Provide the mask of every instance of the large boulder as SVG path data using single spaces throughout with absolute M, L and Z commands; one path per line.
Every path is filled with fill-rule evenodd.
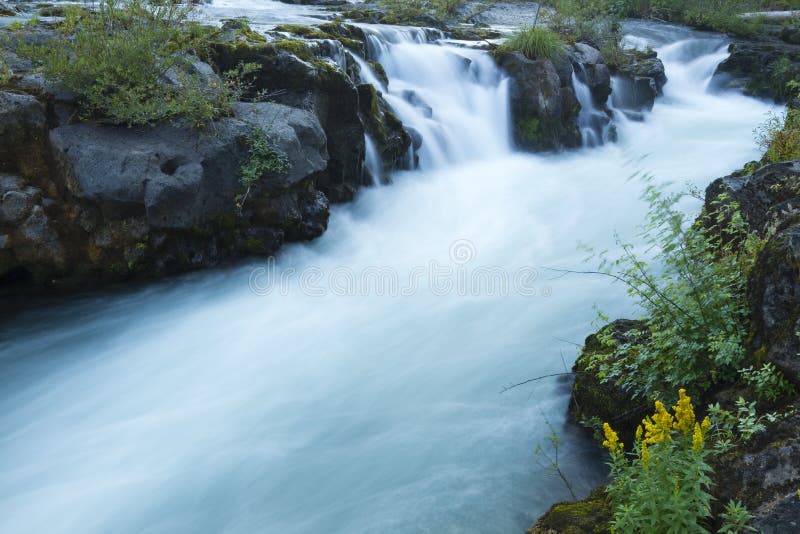
M 313 177 L 327 169 L 326 135 L 313 112 L 273 103 L 237 104 L 235 117 L 223 119 L 202 130 L 163 125 L 141 128 L 87 124 L 59 126 L 49 132 L 51 190 L 41 190 L 33 181 L 20 176 L 0 174 L 0 291 L 21 283 L 29 286 L 76 285 L 126 279 L 135 276 L 157 276 L 214 265 L 224 260 L 250 254 L 272 254 L 286 241 L 307 240 L 323 234 L 329 217 L 327 196 L 315 188 Z M 261 129 L 291 163 L 284 173 L 265 176 L 246 190 L 239 178 L 254 130 Z
M 548 60 L 531 60 L 518 51 L 501 54 L 498 58 L 498 63 L 510 77 L 510 93 L 514 140 L 520 148 L 530 150 L 554 150 L 580 146 L 581 137 L 576 120 L 581 109 L 570 86 L 564 83 L 552 61 Z
M 58 127 L 50 131 L 50 140 L 61 181 L 73 197 L 100 207 L 106 219 L 143 214 L 148 225 L 157 228 L 189 228 L 197 222 L 229 211 L 235 192 L 240 188 L 238 169 L 246 153 L 249 128 L 243 121 L 224 119 L 205 131 L 163 126 L 135 128 L 81 124 Z

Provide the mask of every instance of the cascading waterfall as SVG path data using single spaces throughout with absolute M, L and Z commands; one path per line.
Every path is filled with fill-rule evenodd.
M 363 190 L 353 204 L 333 208 L 328 233 L 313 243 L 288 246 L 275 263 L 257 262 L 215 272 L 204 272 L 120 293 L 80 297 L 25 312 L 0 327 L 0 515 L 4 531 L 63 533 L 224 533 L 522 532 L 554 502 L 570 498 L 565 486 L 532 453 L 537 444 L 547 447 L 548 426 L 560 434 L 559 465 L 580 495 L 605 479 L 597 446 L 565 422 L 570 384 L 547 380 L 500 395 L 503 385 L 562 370 L 575 355 L 563 339 L 579 343 L 593 328 L 593 303 L 615 318 L 634 315 L 622 289 L 602 279 L 552 277 L 544 267 L 576 268 L 583 260 L 577 241 L 613 249 L 613 230 L 631 239 L 644 214 L 634 173 L 652 171 L 655 180 L 703 185 L 759 156 L 750 134 L 770 107 L 737 94 L 713 94 L 705 89 L 722 41 L 674 27 L 637 25 L 630 32 L 658 49 L 670 79 L 663 98 L 643 121 L 620 121 L 618 144 L 548 156 L 514 153 L 509 149 L 506 82 L 483 52 L 433 44 L 423 30 L 368 27 L 371 57 L 382 62 L 391 80 L 384 92 L 401 119 L 424 135 L 420 171 L 395 173 L 393 186 Z M 535 269 L 533 293 L 514 290 L 515 275 Z M 404 291 L 377 288 L 373 278 L 382 271 Z M 262 268 L 281 284 L 264 284 Z M 488 276 L 500 275 L 490 292 Z
M 463 161 L 506 153 L 510 150 L 508 98 L 508 82 L 485 52 L 437 43 L 444 35 L 437 30 L 403 27 L 360 25 L 367 36 L 369 58 L 383 65 L 390 82 L 388 88 L 380 81 L 366 62 L 358 59 L 364 82 L 373 84 L 382 93 L 404 124 L 420 133 L 423 142 L 419 154 L 421 168 L 433 168 Z

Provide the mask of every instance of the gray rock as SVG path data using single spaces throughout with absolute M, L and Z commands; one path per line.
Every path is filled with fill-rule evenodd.
M 664 85 L 668 82 L 663 62 L 652 53 L 632 52 L 627 55 L 627 60 L 623 64 L 616 66 L 613 73 L 617 77 L 612 96 L 615 108 L 634 113 L 651 110 L 657 97 L 662 94 Z
M 44 106 L 34 97 L 30 95 L 0 91 L 0 172 L 15 172 L 27 177 L 32 177 L 42 173 L 46 166 L 44 149 L 46 136 L 46 120 Z
M 747 290 L 753 328 L 751 343 L 752 350 L 762 358 L 773 362 L 791 380 L 800 385 L 800 342 L 796 333 L 800 330 L 800 223 L 788 224 L 771 238 L 760 254 L 756 264 L 749 276 Z
M 22 220 L 30 211 L 36 201 L 35 196 L 26 193 L 22 191 L 8 191 L 0 197 L 0 224 L 15 224 Z
M 751 231 L 765 237 L 770 227 L 777 227 L 786 217 L 794 214 L 795 209 L 800 209 L 800 196 L 797 192 L 800 184 L 800 161 L 789 161 L 761 167 L 751 174 L 735 174 L 715 180 L 706 190 L 705 211 L 711 213 L 718 211 L 720 203 L 726 205 L 733 201 L 738 205 L 744 219 Z
M 165 228 L 189 228 L 195 223 L 229 211 L 239 185 L 239 167 L 246 150 L 249 127 L 243 121 L 224 119 L 201 131 L 166 126 L 132 129 L 123 127 L 82 124 L 58 127 L 50 132 L 53 158 L 57 165 L 61 181 L 75 197 L 99 205 L 106 218 L 115 219 L 144 211 L 149 225 Z
M 266 188 L 273 190 L 289 187 L 311 175 L 325 169 L 328 161 L 327 139 L 316 115 L 309 111 L 275 103 L 238 103 L 235 107 L 236 117 L 262 130 L 288 158 L 290 163 L 289 169 L 284 175 L 266 178 Z
M 505 53 L 499 59 L 499 64 L 511 78 L 510 91 L 514 136 L 517 145 L 521 148 L 531 150 L 551 150 L 579 146 L 581 139 L 577 124 L 577 118 L 580 108 L 571 90 L 562 90 L 562 80 L 552 62 L 548 60 L 532 60 L 527 58 L 520 52 Z

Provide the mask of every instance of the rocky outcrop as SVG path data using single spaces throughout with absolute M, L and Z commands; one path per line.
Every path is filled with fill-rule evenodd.
M 740 172 L 715 180 L 706 189 L 704 209 L 706 213 L 713 214 L 735 203 L 751 231 L 763 237 L 796 209 L 800 207 L 800 177 L 800 162 L 790 161 L 756 168 L 752 173 Z
M 527 150 L 556 150 L 579 146 L 581 142 L 580 132 L 577 125 L 577 118 L 580 108 L 571 85 L 571 78 L 568 82 L 562 78 L 551 60 L 531 60 L 518 51 L 499 54 L 498 65 L 510 76 L 510 93 L 514 140 L 518 147 Z
M 716 85 L 724 87 L 739 89 L 752 96 L 772 99 L 784 103 L 791 95 L 787 92 L 786 83 L 800 76 L 800 45 L 785 41 L 776 36 L 763 36 L 756 39 L 737 39 L 729 46 L 730 56 L 718 66 L 714 79 Z
M 164 275 L 210 265 L 246 254 L 271 254 L 287 241 L 311 239 L 320 235 L 327 227 L 328 199 L 315 188 L 313 177 L 327 167 L 327 139 L 314 113 L 274 103 L 237 104 L 235 117 L 223 119 L 201 131 L 166 125 L 143 128 L 81 124 L 58 126 L 49 132 L 46 142 L 38 144 L 39 160 L 46 160 L 50 167 L 34 175 L 24 169 L 12 169 L 17 175 L 5 174 L 0 181 L 0 285 L 66 286 L 126 279 L 130 277 Z M 261 129 L 290 162 L 285 172 L 263 177 L 248 193 L 246 202 L 238 201 L 244 192 L 239 169 L 249 153 L 249 141 L 255 129 Z

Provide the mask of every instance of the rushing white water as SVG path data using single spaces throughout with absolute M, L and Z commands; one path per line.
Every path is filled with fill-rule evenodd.
M 604 477 L 595 446 L 565 422 L 569 385 L 552 380 L 499 395 L 504 384 L 560 370 L 574 360 L 574 347 L 560 340 L 579 342 L 591 331 L 594 302 L 613 316 L 632 313 L 620 288 L 594 278 L 553 278 L 541 267 L 580 267 L 579 241 L 609 247 L 615 228 L 628 238 L 644 213 L 634 172 L 650 171 L 659 179 L 702 185 L 759 155 L 750 135 L 770 107 L 735 94 L 709 94 L 705 88 L 723 43 L 674 28 L 641 26 L 632 30 L 659 48 L 670 78 L 664 98 L 642 122 L 620 122 L 619 142 L 590 150 L 547 156 L 515 154 L 509 145 L 505 81 L 482 54 L 401 39 L 385 45 L 379 56 L 391 78 L 388 97 L 403 118 L 424 134 L 421 171 L 395 174 L 393 186 L 364 190 L 353 204 L 335 208 L 328 233 L 313 243 L 288 247 L 273 268 L 290 282 L 266 295 L 263 262 L 189 276 L 120 294 L 87 296 L 25 312 L 1 325 L 0 340 L 0 513 L 4 532 L 101 533 L 521 532 L 552 503 L 570 494 L 533 453 L 537 442 L 546 447 L 549 423 L 561 436 L 560 465 L 581 495 Z M 480 266 L 515 275 L 539 269 L 532 296 L 527 282 L 505 296 L 482 285 L 464 290 L 461 277 L 471 280 Z M 349 272 L 359 281 L 376 266 L 395 273 L 405 292 L 350 283 Z M 435 285 L 429 272 L 433 264 L 452 271 Z M 430 116 L 409 101 L 408 89 L 431 108 Z

